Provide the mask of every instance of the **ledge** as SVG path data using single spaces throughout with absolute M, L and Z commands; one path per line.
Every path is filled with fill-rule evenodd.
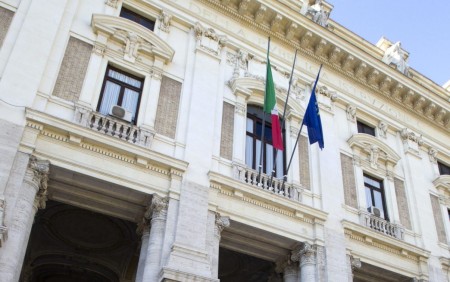
M 426 250 L 405 242 L 379 233 L 370 229 L 370 228 L 346 220 L 342 220 L 341 222 L 345 232 L 345 234 L 350 236 L 350 239 L 360 241 L 361 243 L 371 245 L 375 247 L 383 249 L 387 251 L 398 253 L 398 255 L 402 255 L 415 260 L 419 260 L 422 258 L 428 259 L 430 255 L 430 251 Z
M 95 144 L 101 144 L 102 147 L 127 154 L 131 154 L 140 159 L 146 159 L 155 164 L 167 168 L 174 168 L 184 173 L 188 166 L 187 162 L 147 149 L 98 132 L 96 132 L 90 129 L 74 123 L 27 107 L 25 116 L 28 122 L 36 122 L 40 124 L 41 129 L 51 129 L 64 134 L 74 136 L 78 141 L 87 140 Z
M 295 217 L 301 219 L 309 218 L 308 223 L 317 222 L 322 222 L 322 224 L 327 220 L 328 213 L 294 201 L 277 195 L 262 189 L 256 189 L 252 186 L 234 179 L 215 172 L 209 171 L 209 177 L 212 185 L 220 190 L 222 187 L 226 187 L 234 192 L 230 196 L 234 198 L 241 199 L 245 196 L 262 202 L 273 208 L 279 208 L 287 211 Z

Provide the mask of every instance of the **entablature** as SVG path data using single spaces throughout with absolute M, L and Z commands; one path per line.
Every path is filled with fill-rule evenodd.
M 360 256 L 364 255 L 368 261 L 369 261 L 381 258 L 382 254 L 385 254 L 391 258 L 393 254 L 398 258 L 394 260 L 396 265 L 398 263 L 402 264 L 402 261 L 409 262 L 411 274 L 415 276 L 422 276 L 426 279 L 428 275 L 425 269 L 431 252 L 400 240 L 395 239 L 384 235 L 358 224 L 343 219 L 342 224 L 346 238 L 349 239 L 351 252 Z M 376 253 L 379 253 L 378 258 Z M 389 263 L 384 261 L 383 263 Z
M 254 204 L 279 213 L 286 216 L 295 218 L 301 221 L 312 224 L 317 222 L 322 224 L 326 221 L 328 213 L 303 204 L 298 201 L 272 193 L 263 189 L 256 189 L 251 185 L 215 172 L 210 171 L 209 175 L 211 186 L 219 190 L 219 193 Z
M 27 107 L 25 116 L 26 118 L 26 128 L 20 145 L 19 150 L 25 153 L 35 153 L 36 143 L 39 138 L 50 138 L 54 142 L 70 149 L 79 150 L 100 154 L 105 158 L 122 162 L 124 167 L 140 170 L 143 169 L 161 176 L 163 179 L 181 179 L 183 176 L 188 166 L 186 162 L 154 151 L 147 147 L 138 145 L 122 139 L 113 137 L 101 132 L 96 132 L 80 125 Z M 66 156 L 69 160 L 71 155 Z
M 107 48 L 108 41 L 112 40 L 124 46 L 123 49 L 123 53 L 124 59 L 134 63 L 140 53 L 152 57 L 157 57 L 165 63 L 171 62 L 175 52 L 167 43 L 150 30 L 130 20 L 121 17 L 97 14 L 92 15 L 91 25 L 93 30 L 97 37 L 95 44 L 96 49 L 103 53 Z
M 299 50 L 304 55 L 319 63 L 323 64 L 361 85 L 382 96 L 386 97 L 419 116 L 423 117 L 440 127 L 450 131 L 450 112 L 447 106 L 447 100 L 448 94 L 445 90 L 438 87 L 431 89 L 425 86 L 429 84 L 414 80 L 395 70 L 381 61 L 384 53 L 373 45 L 365 44 L 372 47 L 361 46 L 361 38 L 356 38 L 340 31 L 331 31 L 319 25 L 315 24 L 295 10 L 283 4 L 277 4 L 272 2 L 253 0 L 245 2 L 245 10 L 241 4 L 243 1 L 203 0 L 201 1 L 213 7 L 222 13 L 226 13 L 236 19 L 256 28 L 269 35 L 280 40 L 283 45 L 287 45 Z

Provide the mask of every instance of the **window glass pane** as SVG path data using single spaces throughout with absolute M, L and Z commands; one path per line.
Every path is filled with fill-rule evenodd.
M 265 155 L 266 161 L 266 165 L 265 172 L 270 175 L 272 173 L 273 165 L 273 157 L 274 159 L 273 153 L 273 149 L 272 145 L 268 144 L 266 144 L 266 157 Z
M 119 16 L 133 21 L 142 25 L 147 28 L 151 30 L 154 30 L 154 21 L 153 21 L 127 9 L 123 7 Z
M 112 69 L 109 69 L 108 76 L 109 76 L 116 79 L 120 81 L 128 84 L 135 87 L 140 88 L 141 88 L 141 81 L 137 80 L 122 73 L 116 71 Z
M 262 133 L 262 126 L 261 122 L 257 122 L 256 125 L 256 136 L 260 139 L 261 139 Z
M 264 133 L 265 137 L 265 141 L 269 143 L 272 143 L 272 130 L 270 124 L 268 126 L 266 122 L 265 127 L 265 131 Z
M 253 159 L 253 138 L 249 136 L 246 136 L 246 165 L 249 167 L 254 168 Z
M 261 149 L 261 142 L 260 140 L 256 140 L 256 162 L 253 167 L 254 169 L 259 170 L 260 161 Z
M 283 164 L 283 152 L 281 151 L 279 151 L 277 155 L 276 166 L 276 177 L 278 178 L 282 178 L 283 176 L 284 165 Z
M 438 166 L 440 175 L 450 175 L 450 166 L 448 166 L 440 162 L 438 162 Z
M 381 210 L 383 210 L 383 203 L 382 196 L 381 192 L 379 192 L 375 190 L 373 190 L 374 199 L 375 203 L 375 206 Z
M 377 188 L 381 188 L 381 182 L 373 179 L 366 176 L 364 176 L 364 182 L 372 186 Z
M 101 114 L 108 115 L 112 106 L 117 105 L 119 95 L 120 91 L 120 86 L 112 82 L 108 81 L 107 81 L 104 88 L 101 104 L 99 111 Z
M 372 202 L 371 190 L 370 189 L 366 187 L 365 190 L 366 198 L 366 202 L 367 208 L 369 208 L 373 205 Z
M 129 89 L 125 89 L 123 98 L 122 103 L 122 107 L 126 109 L 131 112 L 132 112 L 132 120 L 134 121 L 136 116 L 138 101 L 139 97 L 139 93 L 135 91 Z
M 246 128 L 247 132 L 253 133 L 253 120 L 249 118 L 247 118 L 246 124 Z

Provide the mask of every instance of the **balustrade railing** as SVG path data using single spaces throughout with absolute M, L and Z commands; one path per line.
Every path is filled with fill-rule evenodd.
M 273 178 L 271 182 L 269 175 L 262 173 L 258 176 L 258 171 L 240 165 L 234 164 L 234 178 L 240 181 L 250 185 L 256 188 L 268 191 L 278 195 L 284 197 L 294 200 L 299 200 L 299 193 L 295 187 L 291 184 L 283 183 L 282 179 Z
M 395 238 L 402 240 L 404 239 L 404 228 L 401 226 L 397 224 L 392 223 L 382 218 L 381 218 L 369 213 L 363 212 L 361 215 L 362 224 L 376 231 Z
M 75 122 L 90 129 L 122 140 L 127 142 L 146 147 L 149 147 L 153 138 L 154 134 L 148 130 L 144 130 L 132 124 L 110 116 L 106 116 L 94 111 L 80 107 L 76 107 L 75 118 Z

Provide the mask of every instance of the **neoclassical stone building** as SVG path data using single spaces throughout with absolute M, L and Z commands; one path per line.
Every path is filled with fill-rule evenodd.
M 0 0 L 0 281 L 272 281 L 448 281 L 450 277 L 450 133 L 450 84 L 439 86 L 408 66 L 409 53 L 398 44 L 383 38 L 374 46 L 332 20 L 332 2 L 287 0 Z M 286 150 L 274 160 L 270 135 L 261 136 L 267 41 L 271 37 L 271 61 L 280 114 L 284 109 L 295 50 L 298 56 L 292 80 L 283 131 Z M 297 137 L 319 65 L 324 64 L 317 91 L 326 147 L 321 151 L 316 144 L 309 147 L 306 130 L 302 131 L 285 184 L 281 181 Z M 261 145 L 264 150 L 262 175 L 257 174 Z M 276 178 L 271 182 L 268 175 L 276 162 Z

